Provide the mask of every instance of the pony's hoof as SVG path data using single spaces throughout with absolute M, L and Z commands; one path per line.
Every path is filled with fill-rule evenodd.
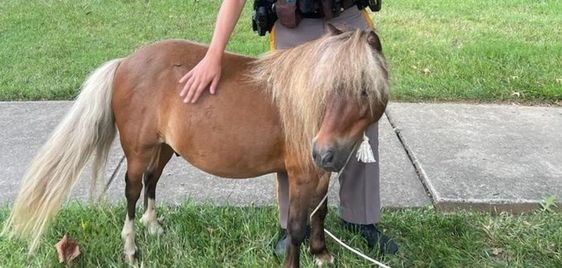
M 135 244 L 133 239 L 125 239 L 124 244 L 124 248 L 125 262 L 134 267 L 138 267 L 138 262 L 136 256 L 137 248 Z
M 143 214 L 139 221 L 145 226 L 149 226 L 148 225 L 150 222 L 149 216 L 145 213 L 146 214 Z
M 333 264 L 334 262 L 334 257 L 328 253 L 324 253 L 315 256 L 315 262 L 316 266 L 321 267 L 322 267 L 325 265 Z
M 142 216 L 140 220 L 141 223 L 148 228 L 148 233 L 151 235 L 159 235 L 163 233 L 163 229 L 156 219 L 150 219 L 146 214 Z
M 132 254 L 125 254 L 125 259 L 127 264 L 128 264 L 132 267 L 139 267 L 139 264 L 137 258 L 136 258 L 134 253 Z
M 157 222 L 156 221 L 151 223 L 148 226 L 148 231 L 150 235 L 158 235 L 162 234 L 164 230 L 163 229 L 161 225 Z

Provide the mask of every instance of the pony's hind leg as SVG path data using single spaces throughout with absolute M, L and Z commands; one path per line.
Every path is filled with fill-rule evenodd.
M 157 164 L 155 168 L 146 172 L 144 175 L 144 213 L 140 221 L 147 227 L 149 234 L 155 235 L 156 234 L 160 234 L 164 231 L 157 219 L 155 208 L 155 197 L 156 187 L 159 179 L 165 166 L 172 156 L 174 152 L 168 145 L 164 144 L 160 147 L 160 149 L 156 160 Z
M 142 173 L 131 172 L 129 168 L 125 177 L 126 185 L 125 189 L 125 193 L 127 201 L 127 212 L 124 224 L 121 235 L 123 240 L 124 246 L 124 252 L 127 262 L 132 264 L 136 264 L 135 254 L 136 256 L 135 232 L 135 228 L 134 223 L 136 203 L 140 195 L 142 187 L 141 179 L 142 177 Z
M 125 189 L 125 194 L 127 201 L 127 213 L 121 235 L 124 243 L 124 251 L 127 262 L 134 265 L 136 264 L 136 255 L 135 232 L 134 220 L 135 218 L 136 204 L 139 198 L 143 186 L 142 181 L 143 174 L 150 169 L 151 159 L 153 159 L 153 150 L 144 150 L 131 154 L 127 154 L 127 172 L 125 176 L 125 180 L 126 184 Z

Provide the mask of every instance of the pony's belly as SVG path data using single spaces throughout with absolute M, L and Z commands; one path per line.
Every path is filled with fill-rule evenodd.
M 217 176 L 233 178 L 244 178 L 253 177 L 284 170 L 284 164 L 282 138 L 279 134 L 279 130 L 266 124 L 242 124 L 222 122 L 215 117 L 212 124 L 207 123 L 193 124 L 188 127 L 171 131 L 164 140 L 180 155 L 194 166 L 206 172 Z M 217 125 L 229 127 L 217 127 Z
M 241 168 L 233 166 L 232 167 L 216 166 L 210 166 L 198 165 L 194 164 L 194 166 L 203 171 L 216 176 L 227 178 L 239 179 L 248 178 L 252 178 L 264 175 L 271 173 L 283 171 L 281 169 L 277 169 L 272 167 L 268 168 L 256 169 Z
M 235 90 L 231 87 L 223 87 L 218 95 L 212 96 L 207 95 L 201 98 L 196 105 L 187 105 L 180 102 L 176 95 L 174 95 L 175 104 L 171 110 L 165 124 L 162 125 L 165 141 L 184 158 L 196 167 L 211 174 L 224 177 L 239 178 L 254 177 L 284 169 L 284 139 L 276 112 L 272 108 L 270 102 L 262 95 L 250 90 L 239 89 Z
M 231 154 L 225 155 L 221 149 L 216 151 L 209 151 L 205 154 L 188 152 L 186 154 L 180 153 L 183 158 L 197 168 L 210 174 L 217 176 L 229 178 L 251 178 L 275 172 L 283 171 L 284 167 L 282 159 L 276 159 L 273 157 L 263 156 L 265 157 L 258 157 L 236 154 Z

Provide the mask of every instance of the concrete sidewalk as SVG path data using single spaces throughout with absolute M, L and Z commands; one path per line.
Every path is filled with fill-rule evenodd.
M 428 104 L 392 103 L 380 123 L 381 198 L 384 207 L 418 207 L 433 204 L 438 208 L 448 210 L 460 207 L 493 210 L 525 211 L 535 208 L 547 197 L 555 196 L 559 203 L 562 197 L 562 108 L 530 107 L 502 105 Z M 19 181 L 31 159 L 70 106 L 71 102 L 0 102 L 0 169 L 5 173 L 0 182 L 0 203 L 13 201 L 17 193 Z M 196 169 L 180 158 L 174 157 L 167 166 L 157 188 L 157 201 L 180 202 L 189 198 L 195 201 L 234 205 L 275 205 L 275 180 L 272 174 L 256 179 L 233 180 L 217 178 Z M 107 192 L 112 200 L 123 200 L 125 165 Z M 87 170 L 73 190 L 72 198 L 87 199 L 89 186 Z M 106 179 L 115 170 L 122 153 L 117 140 L 112 148 Z M 337 202 L 337 186 L 331 190 L 330 202 L 333 206 Z

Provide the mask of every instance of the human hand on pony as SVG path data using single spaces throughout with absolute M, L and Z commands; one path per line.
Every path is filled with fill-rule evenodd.
M 245 4 L 246 0 L 239 0 L 235 1 L 223 1 L 220 8 L 212 39 L 208 51 L 202 60 L 190 71 L 181 78 L 178 82 L 185 83 L 180 93 L 180 97 L 183 98 L 183 103 L 195 103 L 205 89 L 209 87 L 211 94 L 215 94 L 217 89 L 221 74 L 221 64 L 223 54 L 229 39 L 240 16 L 242 10 Z
M 221 74 L 221 54 L 216 54 L 208 53 L 196 66 L 179 80 L 179 83 L 185 83 L 180 93 L 184 103 L 195 103 L 205 89 L 209 87 L 211 94 L 215 94 L 216 90 Z

